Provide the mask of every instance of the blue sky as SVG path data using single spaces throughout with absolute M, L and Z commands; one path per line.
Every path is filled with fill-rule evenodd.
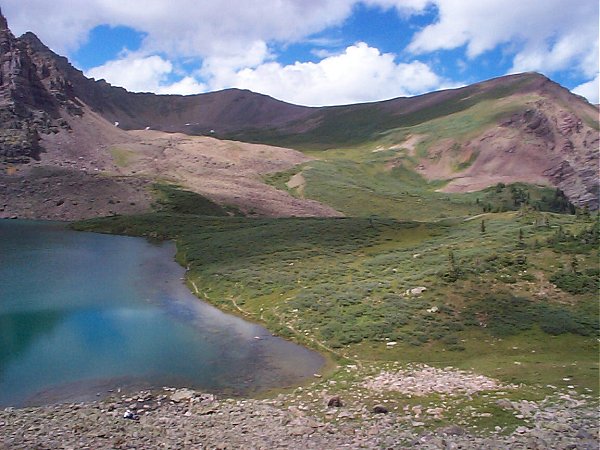
M 597 0 L 223 0 L 132 0 L 117 2 L 113 0 L 3 0 L 2 9 L 16 35 L 31 30 L 56 52 L 66 56 L 89 76 L 135 91 L 187 94 L 237 87 L 264 93 L 289 102 L 308 105 L 328 105 L 380 100 L 459 86 L 510 73 L 537 71 L 598 104 L 598 30 L 599 16 Z

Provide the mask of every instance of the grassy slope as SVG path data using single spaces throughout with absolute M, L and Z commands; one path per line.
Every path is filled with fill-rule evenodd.
M 307 152 L 317 159 L 287 172 L 269 175 L 265 181 L 294 195 L 313 199 L 330 205 L 349 216 L 360 216 L 373 215 L 398 219 L 427 221 L 453 217 L 464 217 L 482 212 L 514 209 L 521 203 L 511 196 L 511 191 L 495 192 L 495 188 L 468 194 L 453 194 L 437 192 L 448 180 L 427 181 L 419 173 L 418 166 L 421 158 L 427 157 L 429 148 L 440 140 L 447 139 L 454 141 L 457 146 L 497 125 L 500 118 L 509 116 L 516 111 L 526 108 L 527 103 L 540 98 L 534 94 L 500 97 L 511 91 L 500 90 L 465 97 L 460 109 L 450 101 L 442 104 L 442 111 L 453 112 L 446 115 L 419 110 L 411 119 L 400 126 L 371 134 L 372 140 L 354 145 Z M 557 210 L 549 205 L 555 193 L 547 187 L 518 184 L 518 188 L 532 205 L 538 205 L 540 209 Z M 300 189 L 289 189 L 286 184 L 290 177 L 301 171 L 305 182 Z M 472 155 L 469 160 L 463 162 L 463 156 L 458 151 L 454 168 L 457 173 L 472 164 L 477 155 Z M 403 143 L 411 136 L 420 136 L 420 140 L 413 149 L 403 147 Z
M 188 266 L 187 282 L 194 293 L 217 306 L 266 324 L 272 331 L 321 350 L 328 349 L 342 360 L 377 370 L 399 362 L 416 362 L 469 369 L 509 382 L 525 383 L 520 395 L 537 399 L 559 387 L 574 386 L 577 391 L 598 394 L 598 273 L 598 264 L 597 223 L 588 217 L 536 211 L 569 211 L 568 204 L 552 189 L 526 185 L 498 186 L 473 194 L 444 194 L 436 192 L 443 182 L 428 183 L 414 170 L 416 161 L 407 149 L 372 151 L 379 147 L 387 148 L 403 141 L 408 135 L 423 134 L 460 141 L 478 133 L 501 115 L 523 106 L 510 100 L 496 100 L 507 92 L 491 92 L 484 98 L 467 98 L 458 106 L 452 102 L 405 117 L 403 124 L 367 130 L 365 122 L 380 114 L 367 108 L 353 117 L 354 129 L 347 146 L 339 147 L 341 129 L 334 122 L 321 124 L 320 133 L 295 137 L 319 159 L 284 173 L 270 175 L 266 181 L 283 190 L 291 176 L 301 171 L 305 180 L 301 190 L 289 190 L 294 194 L 320 200 L 349 215 L 343 219 L 253 219 L 231 216 L 236 212 L 203 207 L 205 200 L 172 188 L 162 188 L 162 211 L 142 216 L 105 218 L 78 224 L 78 229 L 176 239 L 180 264 Z M 494 413 L 490 423 L 516 423 L 482 398 L 457 402 L 457 414 L 468 405 Z M 582 238 L 568 238 L 595 227 L 595 244 L 582 244 Z M 421 296 L 406 295 L 406 291 L 419 285 L 428 288 Z M 429 137 L 415 151 L 422 155 L 432 141 Z M 343 370 L 332 376 L 342 385 L 348 372 Z M 388 169 L 391 160 L 397 163 L 394 170 Z
M 463 112 L 486 101 L 502 99 L 539 81 L 539 74 L 524 74 L 519 77 L 508 80 L 494 87 L 481 87 L 476 85 L 440 93 L 427 94 L 418 98 L 394 100 L 388 102 L 324 108 L 315 112 L 314 117 L 305 119 L 301 123 L 289 125 L 289 129 L 257 130 L 246 130 L 239 133 L 223 136 L 225 138 L 250 142 L 264 143 L 301 149 L 305 151 L 317 151 L 346 146 L 354 146 L 370 143 L 378 139 L 389 130 L 399 127 L 410 127 L 454 114 Z M 316 122 L 315 126 L 301 133 L 297 133 L 297 128 L 304 129 L 307 122 Z M 411 110 L 414 101 L 423 102 L 421 107 Z
M 329 391 L 347 395 L 345 389 L 363 393 L 361 399 L 371 406 L 385 400 L 378 394 L 360 389 L 363 378 L 371 373 L 411 362 L 468 369 L 521 386 L 516 391 L 454 399 L 442 422 L 425 420 L 429 426 L 457 423 L 483 430 L 501 426 L 508 431 L 526 423 L 495 405 L 496 398 L 540 400 L 549 394 L 570 389 L 598 398 L 598 320 L 597 307 L 598 273 L 588 278 L 585 271 L 598 267 L 598 223 L 586 216 L 569 216 L 523 209 L 519 212 L 489 213 L 472 220 L 450 219 L 427 223 L 368 217 L 332 219 L 255 219 L 225 215 L 208 217 L 214 210 L 193 209 L 197 214 L 181 214 L 193 194 L 168 189 L 161 212 L 129 217 L 117 216 L 78 223 L 76 229 L 176 239 L 178 261 L 189 268 L 186 279 L 191 290 L 216 306 L 265 324 L 271 331 L 322 351 L 328 351 L 342 363 L 342 368 L 327 378 L 337 386 L 326 385 Z M 405 405 L 440 406 L 439 396 L 413 398 L 389 392 L 384 399 L 397 409 Z M 568 238 L 595 227 L 596 243 L 582 245 L 581 239 Z M 548 281 L 552 276 L 570 274 L 556 289 Z M 406 295 L 406 290 L 419 286 L 428 288 L 421 296 Z M 578 295 L 567 292 L 587 285 Z M 578 274 L 572 274 L 574 257 Z M 455 266 L 449 262 L 452 251 Z M 391 349 L 386 343 L 397 342 Z
M 391 219 L 346 218 L 342 219 L 251 219 L 236 217 L 208 217 L 186 214 L 161 213 L 142 216 L 99 219 L 79 224 L 77 229 L 177 238 L 179 261 L 189 267 L 188 282 L 199 296 L 222 308 L 234 311 L 239 307 L 252 319 L 261 321 L 278 333 L 309 344 L 313 338 L 347 359 L 415 361 L 472 368 L 507 381 L 564 385 L 563 377 L 579 387 L 598 391 L 596 287 L 578 296 L 552 288 L 547 281 L 554 274 L 569 271 L 573 255 L 545 244 L 559 229 L 575 231 L 594 225 L 576 216 L 548 215 L 550 226 L 534 226 L 535 216 L 510 213 L 487 214 L 483 233 L 479 220 L 432 223 L 401 222 Z M 575 254 L 580 272 L 596 267 L 598 248 L 582 248 Z M 519 314 L 506 314 L 499 327 L 494 325 L 498 312 L 494 304 L 516 300 Z M 422 296 L 405 296 L 405 290 L 418 286 L 428 287 Z M 569 329 L 554 329 L 554 321 L 566 318 L 575 325 Z M 451 250 L 459 273 L 454 277 L 448 255 Z M 388 350 L 387 341 L 399 342 Z M 555 330 L 553 334 L 544 333 L 541 328 Z

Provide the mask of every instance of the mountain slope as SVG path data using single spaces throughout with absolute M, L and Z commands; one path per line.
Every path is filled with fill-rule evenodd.
M 558 187 L 577 205 L 598 209 L 598 109 L 543 76 L 531 73 L 507 76 L 465 87 L 417 96 L 363 104 L 317 108 L 292 105 L 260 94 L 234 89 L 189 96 L 172 96 L 128 92 L 105 82 L 88 79 L 67 60 L 51 51 L 32 32 L 15 39 L 2 16 L 0 23 L 0 168 L 29 177 L 22 163 L 38 160 L 38 164 L 109 175 L 117 185 L 126 181 L 123 177 L 150 177 L 148 183 L 166 174 L 131 164 L 126 170 L 118 164 L 115 153 L 137 154 L 133 161 L 146 161 L 149 154 L 142 145 L 149 137 L 127 131 L 149 129 L 295 148 L 323 160 L 322 164 L 339 167 L 356 164 L 362 177 L 389 178 L 395 190 L 394 198 L 400 202 L 406 176 L 421 179 L 430 185 L 429 191 L 470 192 L 496 184 L 520 181 Z M 328 168 L 319 179 L 318 170 L 307 171 L 300 192 L 291 188 L 297 199 L 285 194 L 280 200 L 291 203 L 309 198 L 330 202 L 314 192 L 332 189 L 343 179 L 332 177 Z M 222 201 L 226 190 L 239 192 L 235 176 L 224 174 L 218 194 L 197 181 L 189 181 L 178 171 L 167 176 L 169 180 Z M 281 170 L 303 161 L 308 169 L 318 165 L 285 150 L 276 153 L 288 163 L 279 166 Z M 257 211 L 258 200 L 235 195 L 234 202 L 243 209 Z M 193 156 L 196 175 L 217 168 Z M 172 167 L 173 152 L 161 151 L 162 167 Z M 263 176 L 259 153 L 253 153 L 255 177 Z M 371 186 L 365 190 L 372 199 L 381 194 Z M 280 203 L 258 208 L 273 213 Z M 157 142 L 171 142 L 168 138 L 156 137 Z M 113 212 L 128 212 L 129 208 L 122 207 Z M 364 214 L 372 213 L 366 201 Z M 140 204 L 150 204 L 148 198 Z
M 118 121 L 131 128 L 145 128 L 153 116 L 166 123 L 180 123 L 203 114 L 227 124 L 228 129 L 236 129 L 236 123 L 275 121 L 281 116 L 276 108 L 288 105 L 253 93 L 249 102 L 240 101 L 247 93 L 235 91 L 203 95 L 200 103 L 193 97 L 159 97 L 152 94 L 133 94 L 86 78 L 64 58 L 54 54 L 31 33 L 15 39 L 3 19 L 0 23 L 0 114 L 3 119 L 0 125 L 0 217 L 12 217 L 72 220 L 106 215 L 139 213 L 151 210 L 156 199 L 154 183 L 174 183 L 252 215 L 337 216 L 338 211 L 314 201 L 298 199 L 264 184 L 261 179 L 264 173 L 283 170 L 310 159 L 297 151 L 269 146 L 220 141 L 207 137 L 190 137 L 155 131 L 128 131 L 113 123 Z M 305 109 L 289 105 L 293 111 Z M 246 120 L 248 113 L 255 118 Z
M 87 78 L 70 64 L 66 58 L 57 55 L 50 50 L 32 33 L 27 33 L 20 38 L 40 61 L 50 61 L 52 65 L 70 81 L 73 94 L 110 122 L 119 122 L 119 126 L 124 129 L 144 129 L 148 127 L 159 130 L 173 132 L 190 132 L 206 134 L 215 129 L 220 133 L 233 132 L 248 128 L 258 128 L 270 126 L 277 126 L 292 120 L 300 120 L 310 113 L 311 109 L 279 101 L 267 96 L 237 89 L 229 89 L 222 91 L 188 96 L 174 95 L 159 95 L 148 93 L 131 93 L 122 88 L 112 86 L 103 80 L 95 81 Z
M 379 160 L 385 168 L 403 167 L 421 175 L 427 180 L 446 183 L 442 190 L 446 192 L 467 192 L 479 190 L 499 182 L 508 183 L 520 181 L 559 187 L 578 206 L 598 207 L 598 110 L 586 101 L 539 74 L 528 73 L 503 77 L 458 89 L 438 92 L 411 98 L 402 98 L 368 104 L 323 108 L 313 113 L 296 131 L 292 123 L 285 128 L 246 135 L 238 134 L 237 138 L 269 142 L 308 149 L 312 152 L 344 147 L 365 148 L 364 154 L 341 157 L 359 162 Z M 370 156 L 371 151 L 380 152 L 378 157 Z M 314 125 L 307 129 L 307 123 Z

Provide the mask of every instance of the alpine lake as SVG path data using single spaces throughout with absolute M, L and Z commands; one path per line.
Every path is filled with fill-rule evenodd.
M 118 392 L 168 387 L 185 387 L 210 392 L 244 395 L 298 384 L 320 370 L 326 361 L 317 353 L 272 335 L 263 327 L 222 312 L 192 295 L 182 280 L 186 271 L 174 261 L 175 245 L 171 242 L 151 243 L 143 239 L 72 231 L 62 223 L 15 220 L 0 220 L 0 406 L 24 406 L 89 400 Z

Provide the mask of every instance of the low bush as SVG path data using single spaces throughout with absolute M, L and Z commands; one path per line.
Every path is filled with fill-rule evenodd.
M 598 320 L 590 311 L 576 310 L 560 306 L 534 302 L 529 299 L 508 294 L 496 294 L 471 304 L 463 313 L 463 319 L 465 323 L 483 325 L 493 336 L 510 336 L 530 329 L 536 324 L 546 333 L 556 335 L 570 333 L 587 336 L 598 332 Z
M 600 269 L 588 269 L 580 272 L 556 272 L 549 280 L 562 290 L 573 294 L 598 293 L 600 286 Z

